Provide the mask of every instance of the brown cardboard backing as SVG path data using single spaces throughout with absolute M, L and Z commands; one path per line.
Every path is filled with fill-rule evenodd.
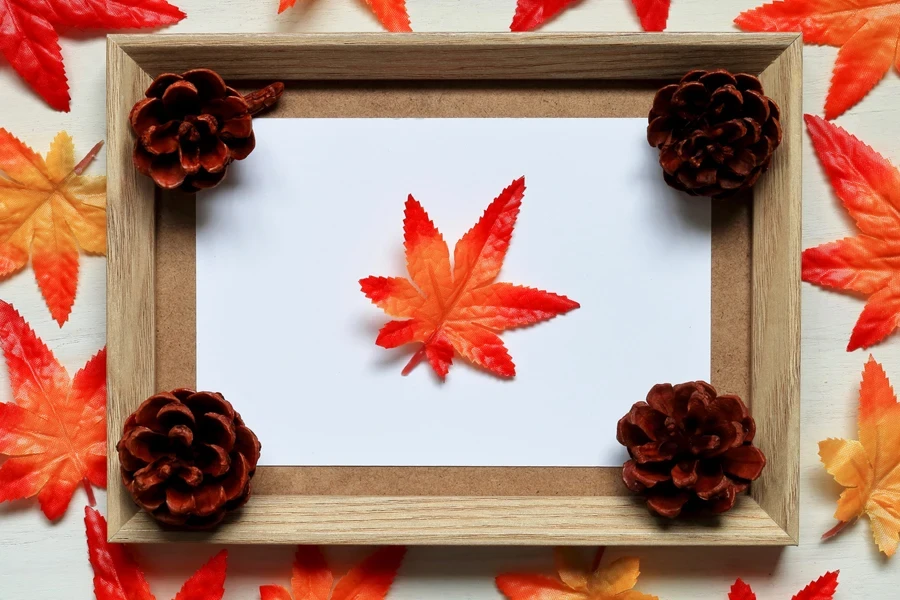
M 651 82 L 587 82 L 392 82 L 312 83 L 290 84 L 278 107 L 261 118 L 296 117 L 646 117 L 658 85 Z M 618 468 L 504 467 L 261 467 L 254 480 L 255 494 L 477 496 L 605 496 L 626 494 Z M 193 196 L 166 193 L 158 199 L 156 266 L 156 388 L 194 387 L 196 359 L 195 270 L 195 209 Z M 713 202 L 711 328 L 711 380 L 719 390 L 749 399 L 751 226 L 749 197 L 734 202 Z M 597 435 L 615 435 L 612 424 Z M 616 140 L 598 140 L 597 144 L 614 144 Z M 628 293 L 627 282 L 620 282 L 623 293 Z M 665 293 L 678 295 L 677 288 Z

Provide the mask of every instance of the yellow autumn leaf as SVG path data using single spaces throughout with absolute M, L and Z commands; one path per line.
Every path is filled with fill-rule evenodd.
M 840 497 L 835 515 L 839 523 L 822 537 L 827 539 L 837 534 L 848 524 L 864 514 L 868 515 L 878 549 L 890 557 L 896 552 L 900 538 L 900 404 L 882 367 L 871 355 L 864 368 L 859 398 L 859 440 L 827 439 L 819 443 L 819 455 L 826 469 L 838 483 L 846 488 Z
M 501 593 L 510 600 L 659 600 L 656 596 L 645 594 L 634 590 L 640 573 L 638 558 L 623 557 L 605 566 L 600 566 L 603 551 L 602 547 L 598 551 L 592 567 L 581 566 L 571 551 L 560 549 L 555 550 L 557 577 L 527 573 L 510 573 L 497 576 L 496 584 Z
M 84 176 L 83 172 L 99 151 L 103 142 L 99 143 L 76 165 L 73 139 L 65 132 L 60 132 L 53 141 L 45 159 L 6 130 L 0 128 L 0 280 L 18 271 L 27 264 L 30 255 L 37 282 L 53 317 L 61 327 L 68 318 L 76 295 L 79 267 L 79 247 L 87 253 L 103 255 L 106 251 L 106 178 Z

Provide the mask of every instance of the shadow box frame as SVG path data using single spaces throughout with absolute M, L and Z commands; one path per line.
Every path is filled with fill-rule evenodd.
M 116 35 L 108 37 L 107 72 L 108 182 L 108 264 L 107 271 L 109 540 L 128 543 L 191 542 L 255 544 L 615 545 L 680 546 L 797 545 L 799 537 L 801 141 L 802 41 L 796 34 L 581 34 L 416 34 L 330 34 Z M 449 492 L 441 494 L 358 494 L 344 481 L 338 492 L 298 493 L 288 482 L 316 478 L 312 467 L 259 467 L 251 501 L 212 532 L 189 532 L 162 528 L 133 504 L 121 480 L 115 447 L 127 415 L 162 386 L 158 338 L 166 320 L 158 318 L 161 295 L 158 249 L 168 230 L 161 206 L 182 202 L 185 196 L 160 192 L 132 166 L 133 135 L 128 124 L 128 112 L 157 74 L 201 67 L 213 68 L 234 86 L 276 80 L 301 85 L 312 82 L 361 90 L 423 85 L 423 104 L 433 103 L 442 86 L 470 86 L 474 94 L 510 87 L 540 96 L 544 88 L 612 85 L 610 108 L 631 103 L 630 88 L 641 88 L 639 106 L 645 111 L 653 90 L 695 68 L 721 68 L 760 75 L 766 91 L 781 107 L 784 142 L 746 204 L 746 335 L 741 342 L 748 358 L 744 390 L 759 428 L 755 442 L 768 457 L 768 467 L 731 512 L 711 520 L 702 518 L 668 521 L 651 516 L 640 500 L 620 488 L 592 495 L 577 492 L 521 492 L 551 486 L 562 467 L 520 471 L 529 483 L 517 490 L 509 471 L 485 472 L 494 483 L 477 496 L 445 483 L 455 475 L 454 468 L 432 469 L 422 476 Z M 610 482 L 621 469 L 597 468 Z M 491 105 L 498 96 L 487 95 L 478 106 Z M 466 116 L 484 116 L 485 111 L 470 109 Z M 527 99 L 519 107 L 540 105 Z

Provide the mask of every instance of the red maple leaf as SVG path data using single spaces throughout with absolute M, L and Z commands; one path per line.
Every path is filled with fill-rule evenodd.
M 835 192 L 861 232 L 858 236 L 846 238 L 804 250 L 802 257 L 802 280 L 836 289 L 867 295 L 868 300 L 852 332 L 847 351 L 868 347 L 884 340 L 900 323 L 900 215 L 897 208 L 900 204 L 900 171 L 874 150 L 841 128 L 815 116 L 805 115 L 807 127 L 815 150 Z
M 384 600 L 391 587 L 405 555 L 405 547 L 386 547 L 378 550 L 352 569 L 335 583 L 333 574 L 320 550 L 314 546 L 299 546 L 292 569 L 291 588 L 293 594 L 282 586 L 274 585 L 260 586 L 260 600 Z
M 156 600 L 151 592 L 144 575 L 124 545 L 107 542 L 107 521 L 95 510 L 85 506 L 85 521 L 89 560 L 94 572 L 94 591 L 97 600 Z M 221 600 L 224 594 L 224 584 L 227 567 L 227 550 L 222 550 L 187 580 L 173 600 Z
M 381 23 L 388 31 L 395 32 L 411 32 L 410 21 L 406 7 L 406 0 L 364 0 Z M 280 0 L 278 12 L 279 14 L 296 4 L 297 0 Z
M 527 31 L 535 29 L 550 19 L 581 0 L 518 0 L 515 14 L 509 30 L 514 31 Z M 666 26 L 671 0 L 631 0 L 644 30 L 649 31 L 663 31 Z
M 829 572 L 811 583 L 805 588 L 792 597 L 792 600 L 832 600 L 836 591 L 838 584 L 838 576 L 839 572 Z M 727 600 L 757 600 L 756 596 L 748 584 L 738 579 L 732 587 Z
M 435 372 L 443 379 L 448 371 L 455 352 L 474 364 L 499 376 L 510 377 L 515 376 L 515 366 L 498 333 L 511 328 L 534 324 L 578 308 L 579 304 L 563 296 L 540 290 L 506 283 L 495 283 L 509 246 L 525 189 L 524 177 L 516 180 L 490 204 L 477 224 L 460 239 L 455 248 L 452 268 L 447 244 L 420 204 L 410 195 L 405 205 L 404 233 L 407 267 L 411 280 L 397 277 L 370 277 L 360 280 L 362 292 L 390 316 L 402 319 L 388 322 L 379 333 L 375 343 L 385 348 L 393 348 L 416 341 L 422 344 L 402 372 L 407 375 L 423 358 L 427 358 Z
M 0 50 L 17 73 L 54 109 L 68 111 L 70 106 L 69 88 L 59 44 L 57 31 L 62 28 L 93 29 L 130 29 L 154 27 L 176 23 L 185 17 L 184 13 L 164 0 L 0 0 Z
M 100 351 L 70 380 L 68 373 L 10 304 L 0 301 L 0 340 L 16 402 L 0 403 L 0 454 L 8 458 L 0 467 L 0 502 L 37 496 L 42 510 L 49 519 L 57 519 L 63 515 L 77 486 L 81 483 L 87 492 L 90 504 L 95 503 L 90 485 L 106 487 L 106 360 L 105 349 Z
M 645 31 L 661 31 L 665 30 L 671 4 L 671 0 L 632 0 L 633 3 L 641 22 L 642 26 Z
M 784 0 L 770 3 L 743 13 L 734 22 L 745 31 L 784 32 L 802 31 L 805 43 L 840 47 L 825 105 L 825 115 L 828 120 L 836 118 L 864 98 L 887 73 L 893 64 L 900 73 L 900 0 Z

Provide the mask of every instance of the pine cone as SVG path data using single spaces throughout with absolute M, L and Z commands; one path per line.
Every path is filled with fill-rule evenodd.
M 724 198 L 750 188 L 769 167 L 773 153 L 782 141 L 779 106 L 764 94 L 759 79 L 749 74 L 732 74 L 724 70 L 711 71 L 695 70 L 685 75 L 678 84 L 667 85 L 657 92 L 650 112 L 647 132 L 649 144 L 660 149 L 659 163 L 663 167 L 665 180 L 670 186 L 693 195 Z
M 198 392 L 187 389 L 178 389 L 151 396 L 126 420 L 122 438 L 117 445 L 123 481 L 135 502 L 157 520 L 166 524 L 200 529 L 217 525 L 231 511 L 243 505 L 250 496 L 250 481 L 255 472 L 261 446 L 254 433 L 245 426 L 240 416 L 220 393 Z
M 628 449 L 631 459 L 624 465 L 623 479 L 628 489 L 646 495 L 648 509 L 660 515 L 671 518 L 677 517 L 686 506 L 718 513 L 728 511 L 733 507 L 737 495 L 747 489 L 749 483 L 759 477 L 766 463 L 764 454 L 752 444 L 756 429 L 755 422 L 741 398 L 731 395 L 717 396 L 716 390 L 707 382 L 697 381 L 677 385 L 659 384 L 650 389 L 645 402 L 635 403 L 629 412 L 618 422 L 617 440 Z
M 284 84 L 276 83 L 246 96 L 227 86 L 219 74 L 207 69 L 195 69 L 180 75 L 168 73 L 158 76 L 146 91 L 146 98 L 135 104 L 128 119 L 137 138 L 132 159 L 138 171 L 151 177 L 158 186 L 165 189 L 181 189 L 190 192 L 213 187 L 222 181 L 230 162 L 247 158 L 256 145 L 252 127 L 252 115 L 275 104 L 283 92 Z

